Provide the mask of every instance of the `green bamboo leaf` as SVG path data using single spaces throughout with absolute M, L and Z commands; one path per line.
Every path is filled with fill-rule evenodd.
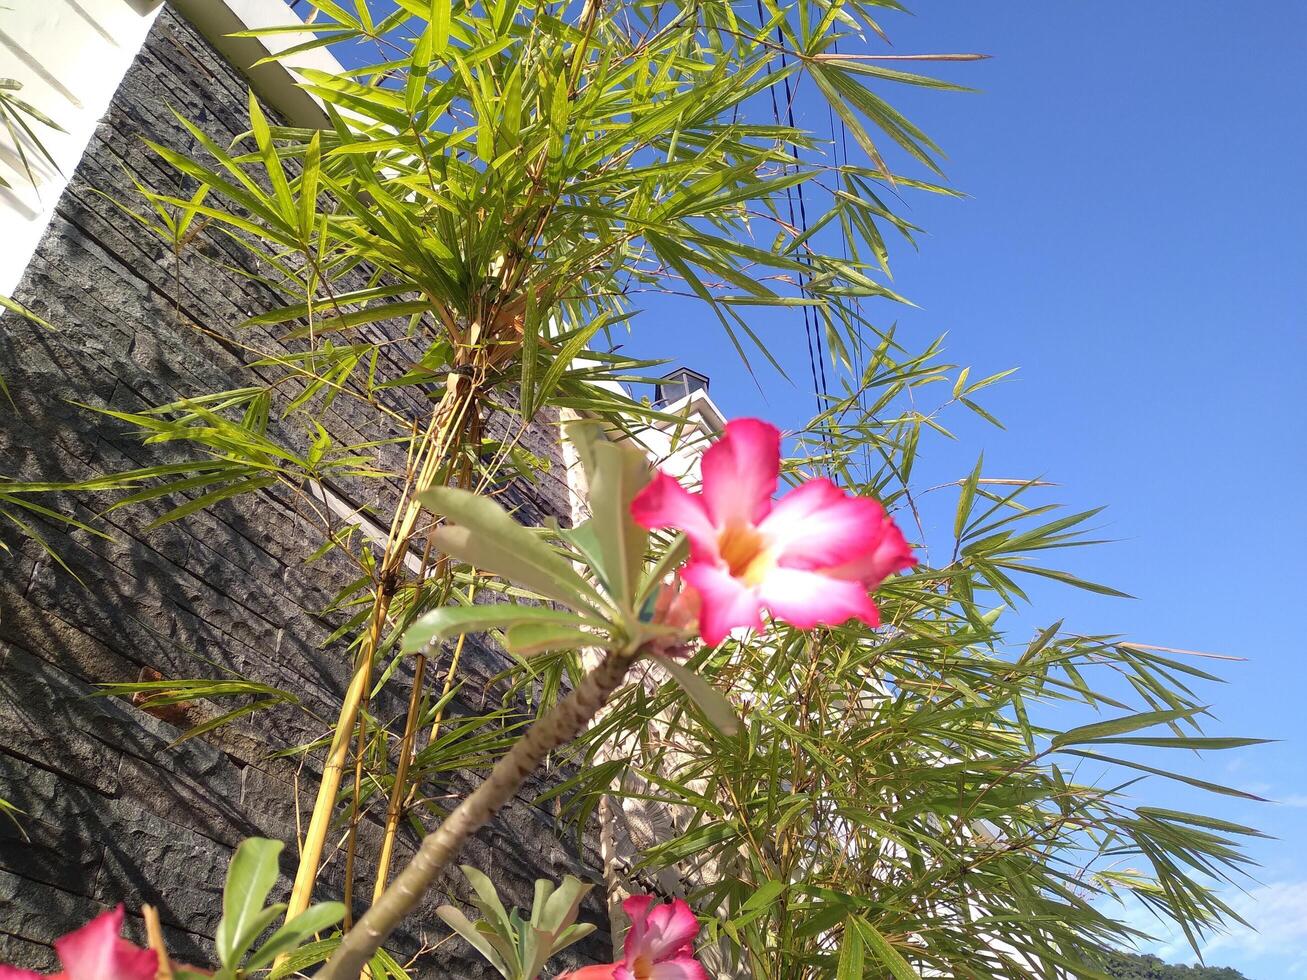
M 1195 715 L 1206 711 L 1205 706 L 1173 710 L 1144 712 L 1082 726 L 1057 735 L 1051 740 L 1054 748 L 1091 742 L 1153 726 L 1188 719 Z
M 264 699 L 230 710 L 191 728 L 187 730 L 175 739 L 168 743 L 168 747 L 172 748 L 193 738 L 209 733 L 227 725 L 241 718 L 267 708 L 286 703 L 283 699 Z
M 251 89 L 248 98 L 248 105 L 253 134 L 280 209 L 280 215 L 283 221 L 292 226 L 296 224 L 297 214 L 290 186 L 277 154 L 266 118 L 258 101 Z
M 299 181 L 299 221 L 300 233 L 306 242 L 312 238 L 318 191 L 321 172 L 321 133 L 313 132 L 305 154 L 303 169 Z
M 864 980 L 864 954 L 862 933 L 856 921 L 852 919 L 846 922 L 835 974 L 836 980 Z
M 854 922 L 864 944 L 881 965 L 887 969 L 896 980 L 921 980 L 921 975 L 914 969 L 897 949 L 866 919 L 857 916 Z
M 37 315 L 20 303 L 0 293 L 0 309 L 6 309 L 40 326 L 52 331 L 56 329 L 52 324 Z
M 430 19 L 432 30 L 432 51 L 434 56 L 443 57 L 448 47 L 452 14 L 452 0 L 432 0 L 431 4 Z
M 341 942 L 338 934 L 331 937 L 303 945 L 292 952 L 280 963 L 274 966 L 268 975 L 268 980 L 281 980 L 294 974 L 307 972 L 308 968 L 324 961 L 334 952 Z M 198 976 L 196 980 L 203 980 Z
M 1118 744 L 1166 748 L 1176 748 L 1197 751 L 1207 751 L 1226 750 L 1270 743 L 1275 740 L 1240 737 L 1159 736 L 1153 737 L 1139 736 L 1137 737 L 1115 737 L 1094 739 L 1092 743 L 1097 745 Z
M 1120 759 L 1081 749 L 1065 749 L 1066 754 L 1132 769 L 1163 777 L 1221 795 L 1231 796 L 1258 802 L 1268 802 L 1265 798 L 1251 793 L 1155 767 L 1132 761 Z
M 184 518 L 230 498 L 249 493 L 278 484 L 278 478 L 273 476 L 264 476 L 240 480 L 206 493 L 179 506 L 158 517 L 145 528 L 148 531 Z
M 305 939 L 334 925 L 343 919 L 346 907 L 340 902 L 328 902 L 313 905 L 283 925 L 254 953 L 243 963 L 243 969 L 249 971 L 262 968 L 272 963 L 278 956 L 289 953 L 300 946 Z

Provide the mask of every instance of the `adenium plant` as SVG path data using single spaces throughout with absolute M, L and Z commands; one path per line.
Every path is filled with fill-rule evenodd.
M 586 473 L 591 517 L 573 529 L 552 528 L 552 539 L 519 524 L 495 500 L 449 487 L 429 489 L 420 498 L 443 522 L 430 535 L 436 549 L 556 603 L 447 606 L 430 611 L 407 632 L 402 646 L 414 652 L 458 633 L 501 629 L 508 651 L 524 657 L 554 650 L 599 649 L 603 658 L 568 695 L 542 715 L 496 765 L 487 779 L 424 839 L 415 857 L 346 936 L 319 975 L 322 980 L 353 980 L 472 835 L 508 801 L 547 755 L 585 730 L 638 659 L 655 656 L 715 725 L 731 735 L 739 724 L 726 698 L 676 658 L 696 630 L 706 643 L 718 644 L 736 627 L 761 627 L 763 609 L 803 629 L 855 619 L 874 625 L 879 618 L 868 591 L 914 561 L 901 533 L 876 501 L 848 495 L 825 479 L 810 480 L 774 502 L 780 472 L 780 433 L 763 421 L 741 418 L 728 424 L 725 434 L 703 454 L 703 493 L 691 494 L 665 474 L 654 474 L 643 451 L 628 441 L 612 442 L 596 423 L 574 423 L 567 431 Z M 656 939 L 674 914 L 654 911 L 633 934 L 653 944 L 611 971 L 616 980 L 668 980 L 696 975 L 683 964 L 652 973 L 666 950 Z M 689 541 L 689 562 L 680 536 L 650 564 L 650 529 L 679 528 Z
M 577 922 L 581 902 L 592 887 L 569 874 L 558 887 L 543 879 L 536 881 L 532 907 L 525 919 L 516 907 L 506 910 L 490 878 L 477 869 L 465 865 L 460 868 L 476 894 L 471 901 L 481 913 L 482 918 L 474 922 L 454 906 L 444 905 L 437 909 L 437 915 L 455 932 L 461 936 L 507 980 L 534 980 L 552 956 L 595 931 L 594 924 Z

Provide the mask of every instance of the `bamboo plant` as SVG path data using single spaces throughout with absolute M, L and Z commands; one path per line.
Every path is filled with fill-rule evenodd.
M 957 87 L 904 67 L 977 55 L 887 54 L 877 45 L 891 0 L 543 4 L 526 0 L 404 0 L 385 9 L 315 0 L 309 43 L 351 53 L 342 73 L 299 72 L 329 120 L 322 131 L 280 126 L 251 95 L 249 133 L 225 146 L 182 119 L 200 153 L 152 146 L 192 187 L 124 204 L 173 244 L 177 260 L 205 236 L 224 236 L 257 258 L 260 280 L 285 298 L 223 338 L 247 352 L 252 384 L 114 416 L 150 441 L 191 445 L 194 459 L 115 474 L 64 489 L 125 491 L 118 506 L 176 499 L 170 521 L 242 494 L 287 493 L 320 522 L 317 552 L 343 554 L 358 576 L 333 602 L 352 667 L 345 697 L 321 742 L 322 770 L 286 914 L 292 920 L 310 906 L 330 831 L 343 828 L 348 840 L 345 951 L 327 975 L 352 976 L 379 940 L 360 927 L 382 915 L 389 930 L 463 839 L 549 751 L 593 763 L 553 791 L 580 821 L 606 796 L 634 795 L 630 774 L 687 819 L 684 834 L 645 853 L 642 865 L 713 863 L 715 879 L 690 879 L 711 933 L 732 948 L 738 970 L 763 978 L 930 973 L 990 978 L 1091 970 L 1107 947 L 1135 936 L 1102 900 L 1130 896 L 1197 935 L 1233 915 L 1211 882 L 1240 868 L 1243 826 L 1129 802 L 1125 785 L 1065 768 L 1066 760 L 1169 776 L 1218 793 L 1232 791 L 1117 754 L 1113 746 L 1213 749 L 1247 743 L 1194 734 L 1204 706 L 1186 685 L 1206 672 L 1158 649 L 1046 628 L 1025 644 L 998 625 L 1025 601 L 1025 575 L 1100 589 L 1038 559 L 1076 543 L 1088 515 L 1052 516 L 1037 481 L 987 474 L 980 465 L 946 487 L 920 488 L 913 472 L 918 452 L 958 409 L 984 417 L 982 380 L 941 361 L 940 348 L 878 326 L 874 304 L 901 299 L 886 284 L 891 230 L 911 240 L 899 195 L 943 192 L 935 145 L 887 100 L 894 86 Z M 638 315 L 642 292 L 688 295 L 729 335 L 747 371 L 786 375 L 749 322 L 756 308 L 795 308 L 813 325 L 835 380 L 786 461 L 787 478 L 820 472 L 897 510 L 922 545 L 947 553 L 887 587 L 883 630 L 846 626 L 816 636 L 770 625 L 763 641 L 705 647 L 663 688 L 622 683 L 654 637 L 638 614 L 673 552 L 663 537 L 629 546 L 619 561 L 562 534 L 549 546 L 478 495 L 540 469 L 519 441 L 528 428 L 576 412 L 632 435 L 665 418 L 618 386 L 647 379 L 653 365 L 612 351 L 622 332 L 657 328 Z M 465 633 L 495 628 L 522 657 L 508 679 L 535 699 L 537 737 L 518 739 L 522 720 L 506 705 L 470 722 L 445 722 Z M 368 919 L 353 924 L 359 821 L 369 806 L 386 815 Z M 421 803 L 421 786 L 451 768 L 491 768 L 484 794 L 447 815 Z M 372 487 L 380 504 L 379 542 L 334 518 L 324 500 L 344 485 Z M 842 158 L 787 111 L 800 85 L 827 104 L 854 144 Z M 0 482 L 0 514 L 33 535 L 32 517 L 59 518 L 41 499 L 53 485 Z M 376 441 L 342 445 L 330 433 L 331 405 L 344 398 L 375 420 Z M 393 878 L 394 840 L 407 820 L 435 833 L 425 858 Z M 472 596 L 486 588 L 572 607 L 562 620 L 517 603 L 490 614 Z M 922 508 L 945 494 L 957 495 L 952 541 L 929 543 Z M 408 681 L 405 720 L 394 733 L 369 710 L 378 690 Z M 530 579 L 486 549 L 498 533 L 540 562 Z M 619 484 L 600 512 L 619 522 L 638 468 L 611 459 Z M 1040 704 L 1122 712 L 1109 721 L 1065 726 Z M 457 644 L 437 695 L 427 689 L 438 636 Z M 209 695 L 256 694 L 264 711 L 294 703 L 233 682 Z M 640 747 L 628 761 L 603 757 L 599 747 L 617 740 Z M 582 644 L 608 651 L 588 674 L 576 649 Z M 811 221 L 790 216 L 799 193 L 813 204 Z M 511 420 L 502 438 L 486 436 L 490 416 Z

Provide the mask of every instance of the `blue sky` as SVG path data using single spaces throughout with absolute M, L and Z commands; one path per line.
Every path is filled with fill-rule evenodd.
M 1071 3 L 935 0 L 913 4 L 919 13 L 884 20 L 897 52 L 982 51 L 993 60 L 947 67 L 947 77 L 983 90 L 970 95 L 894 89 L 889 96 L 946 149 L 946 174 L 968 199 L 907 198 L 911 219 L 928 230 L 916 253 L 903 246 L 891 257 L 895 286 L 921 308 L 880 308 L 916 341 L 946 332 L 949 359 L 984 373 L 1020 369 L 986 401 L 1008 431 L 967 424 L 957 448 L 937 444 L 929 464 L 951 479 L 963 475 L 983 448 L 991 476 L 1043 476 L 1060 484 L 1057 499 L 1076 509 L 1108 504 L 1099 524 L 1115 543 L 1064 557 L 1079 574 L 1129 591 L 1136 600 L 1109 599 L 1053 587 L 1034 592 L 1043 622 L 1066 615 L 1069 628 L 1126 634 L 1136 641 L 1247 658 L 1217 668 L 1230 683 L 1208 691 L 1216 718 L 1210 733 L 1279 738 L 1278 744 L 1187 760 L 1188 771 L 1281 801 L 1273 806 L 1201 798 L 1155 779 L 1137 791 L 1155 804 L 1191 805 L 1257 826 L 1281 839 L 1252 847 L 1263 867 L 1235 903 L 1260 930 L 1213 941 L 1208 961 L 1235 966 L 1255 980 L 1307 975 L 1307 785 L 1304 645 L 1293 613 L 1304 608 L 1307 525 L 1301 510 L 1307 464 L 1301 366 L 1307 358 L 1307 120 L 1301 75 L 1307 49 L 1307 5 L 1291 0 L 1236 6 L 1205 1 Z M 802 423 L 813 405 L 800 314 L 760 318 L 769 346 L 790 366 L 794 385 L 768 375 L 760 393 L 713 327 L 712 315 L 677 313 L 637 337 L 627 350 L 677 360 L 712 374 L 712 395 L 728 415 L 758 414 L 790 427 Z M 826 133 L 825 111 L 800 98 L 809 126 Z M 1193 960 L 1184 944 L 1163 940 L 1157 949 L 1176 960 Z

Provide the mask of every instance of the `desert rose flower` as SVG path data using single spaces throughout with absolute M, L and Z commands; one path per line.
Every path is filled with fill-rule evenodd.
M 125 908 L 120 904 L 116 909 L 102 914 L 81 928 L 56 940 L 54 946 L 64 970 L 51 976 L 56 980 L 155 980 L 159 957 L 154 950 L 138 948 L 120 937 Z M 42 975 L 30 971 L 0 965 L 0 980 L 41 980 Z
M 632 922 L 625 939 L 623 960 L 617 963 L 589 966 L 565 975 L 559 980 L 709 980 L 709 975 L 693 956 L 693 941 L 699 930 L 699 924 L 686 902 L 678 899 L 670 903 L 655 905 L 652 896 L 634 896 L 623 901 L 623 910 Z
M 912 553 L 899 529 L 876 500 L 848 495 L 825 478 L 810 479 L 775 501 L 780 465 L 780 433 L 775 427 L 754 418 L 729 421 L 724 435 L 705 451 L 702 461 L 702 492 L 694 495 L 660 471 L 632 502 L 632 516 L 644 528 L 680 528 L 690 540 L 691 556 L 681 575 L 701 595 L 700 632 L 706 644 L 718 644 L 736 627 L 760 628 L 762 610 L 801 629 L 840 624 L 852 618 L 876 626 L 880 619 L 869 592 L 889 576 L 916 563 Z

